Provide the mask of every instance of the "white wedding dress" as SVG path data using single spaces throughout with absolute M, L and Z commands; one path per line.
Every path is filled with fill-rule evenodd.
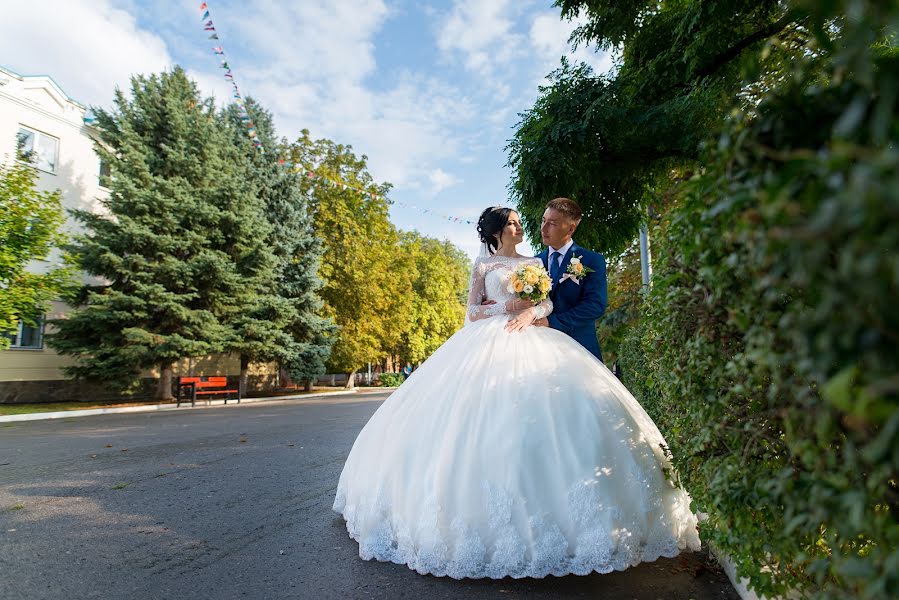
M 505 331 L 509 275 L 522 260 L 541 264 L 538 258 L 492 257 L 478 258 L 473 269 L 467 325 L 451 337 L 382 404 L 357 437 L 340 477 L 333 509 L 344 516 L 350 536 L 358 541 L 360 557 L 405 564 L 423 574 L 461 578 L 538 577 L 611 572 L 701 546 L 688 494 L 670 482 L 663 472 L 670 466 L 662 448 L 664 440 L 649 416 L 609 370 L 571 337 L 553 329 L 533 326 L 515 334 Z M 539 315 L 549 314 L 551 302 L 538 305 Z M 483 296 L 497 301 L 495 305 L 481 306 Z

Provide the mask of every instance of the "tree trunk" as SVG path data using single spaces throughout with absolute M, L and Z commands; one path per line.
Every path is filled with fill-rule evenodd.
M 313 388 L 313 380 L 311 379 L 307 379 L 306 378 L 305 383 L 304 391 L 309 392 L 311 392 Z
M 238 385 L 240 397 L 242 398 L 246 397 L 248 374 L 248 369 L 250 360 L 249 356 L 241 354 L 240 359 L 240 368 L 239 385 Z
M 356 370 L 351 371 L 353 372 L 348 373 L 347 380 L 345 385 L 345 389 L 355 389 L 355 378 Z
M 278 386 L 282 388 L 289 387 L 294 383 L 287 369 L 283 364 L 279 364 L 279 379 Z
M 169 362 L 160 364 L 160 376 L 156 395 L 156 399 L 162 402 L 172 401 L 173 397 L 172 389 L 173 385 L 173 363 Z

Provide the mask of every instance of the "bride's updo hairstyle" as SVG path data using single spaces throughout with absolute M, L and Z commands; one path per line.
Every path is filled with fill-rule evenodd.
M 490 254 L 493 255 L 498 247 L 499 242 L 496 236 L 501 233 L 504 228 L 508 223 L 509 217 L 513 209 L 496 206 L 485 209 L 480 216 L 477 227 L 481 242 L 487 245 Z

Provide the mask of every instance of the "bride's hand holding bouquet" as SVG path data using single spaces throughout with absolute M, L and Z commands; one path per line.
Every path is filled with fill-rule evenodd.
M 517 297 L 507 302 L 507 311 L 512 312 L 522 311 L 509 320 L 506 326 L 506 330 L 511 332 L 520 331 L 528 327 L 535 321 L 537 314 L 534 307 L 547 298 L 552 286 L 550 276 L 541 265 L 529 264 L 523 264 L 514 271 L 509 282 L 509 291 L 515 293 Z

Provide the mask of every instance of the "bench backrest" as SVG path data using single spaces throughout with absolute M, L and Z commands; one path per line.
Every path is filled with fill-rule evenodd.
M 223 387 L 227 386 L 227 376 L 214 376 L 210 377 L 180 377 L 180 384 L 191 383 L 195 383 L 197 389 L 211 387 Z

